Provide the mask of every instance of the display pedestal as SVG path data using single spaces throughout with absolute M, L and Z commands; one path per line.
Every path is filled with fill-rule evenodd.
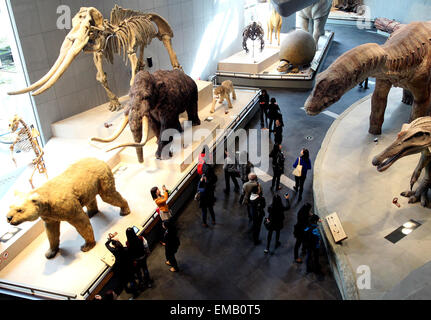
M 281 73 L 276 70 L 279 65 L 279 54 L 280 48 L 265 48 L 261 55 L 255 61 L 251 59 L 251 52 L 247 56 L 243 50 L 220 62 L 216 73 L 217 77 L 217 82 L 220 83 L 226 80 L 231 80 L 236 86 L 284 88 L 311 89 L 314 85 L 314 79 L 328 52 L 334 36 L 334 32 L 326 31 L 324 36 L 320 37 L 316 54 L 314 60 L 308 68 L 302 70 L 298 73 Z M 287 35 L 283 35 L 282 39 Z
M 173 159 L 161 161 L 155 159 L 154 154 L 157 146 L 155 137 L 150 140 L 144 148 L 145 164 L 138 163 L 134 148 L 119 149 L 109 152 L 104 151 L 110 146 L 88 143 L 91 136 L 109 136 L 122 120 L 123 112 L 111 113 L 106 104 L 53 124 L 53 132 L 57 135 L 49 141 L 45 148 L 45 161 L 51 178 L 61 173 L 71 164 L 83 158 L 94 157 L 106 161 L 113 170 L 116 180 L 116 188 L 128 202 L 132 213 L 122 218 L 118 208 L 109 205 L 99 199 L 98 204 L 100 212 L 91 219 L 97 245 L 89 252 L 85 253 L 79 250 L 84 241 L 73 227 L 64 221 L 61 225 L 60 252 L 53 260 L 47 260 L 44 255 L 49 246 L 45 232 L 41 232 L 28 244 L 23 242 L 16 255 L 0 272 L 0 282 L 7 282 L 11 285 L 0 290 L 9 294 L 20 292 L 29 294 L 33 288 L 42 288 L 50 294 L 35 291 L 37 296 L 48 296 L 54 299 L 64 299 L 70 297 L 77 299 L 85 299 L 109 269 L 103 260 L 107 254 L 105 243 L 109 233 L 118 232 L 120 241 L 125 242 L 125 230 L 132 226 L 145 227 L 151 224 L 156 217 L 155 212 L 156 206 L 150 195 L 150 189 L 154 186 L 166 185 L 173 193 L 174 207 L 179 200 L 186 201 L 181 191 L 188 186 L 195 173 L 198 156 L 204 143 L 212 146 L 229 134 L 229 129 L 249 120 L 249 115 L 257 109 L 258 90 L 236 90 L 238 99 L 233 101 L 233 106 L 228 115 L 224 115 L 224 108 L 217 108 L 215 113 L 210 113 L 212 102 L 212 83 L 198 80 L 199 94 L 199 114 L 202 124 L 192 130 L 206 129 L 204 137 L 195 132 L 193 140 L 189 142 L 184 150 L 174 149 Z M 119 139 L 110 145 L 133 141 L 128 126 Z M 10 189 L 10 195 L 14 190 L 27 191 L 26 181 L 21 180 Z M 2 210 L 12 202 L 11 196 L 7 195 L 2 200 Z M 103 126 L 108 120 L 114 125 L 108 129 Z M 21 227 L 32 228 L 31 223 L 24 223 Z M 25 240 L 16 235 L 16 241 Z M 204 121 L 209 117 L 213 117 L 213 121 Z M 182 122 L 186 119 L 185 115 L 181 115 Z M 39 180 L 37 187 L 45 181 Z M 120 100 L 124 102 L 128 98 L 124 97 Z M 34 228 L 41 226 L 37 222 Z M 189 134 L 188 128 L 184 134 Z
M 431 231 L 431 210 L 424 208 L 418 204 L 408 204 L 408 199 L 401 197 L 400 193 L 409 189 L 410 177 L 419 160 L 419 154 L 406 157 L 399 160 L 385 172 L 379 173 L 372 164 L 372 159 L 394 141 L 403 124 L 408 121 L 411 107 L 402 103 L 402 88 L 393 88 L 390 92 L 381 136 L 368 135 L 371 100 L 369 96 L 354 104 L 333 123 L 324 140 L 314 166 L 314 187 L 315 209 L 323 221 L 328 214 L 337 212 L 343 227 L 349 238 L 336 245 L 325 221 L 321 224 L 326 235 L 325 241 L 334 275 L 344 299 L 381 299 L 387 295 L 400 297 L 400 282 L 411 273 L 410 280 L 417 274 L 425 275 L 413 271 L 423 266 L 431 260 L 431 242 L 429 238 Z M 395 244 L 384 238 L 411 219 L 423 224 Z M 370 270 L 370 288 L 357 288 L 357 281 L 364 283 L 364 270 Z M 392 203 L 393 197 L 399 197 L 400 209 Z M 431 299 L 430 292 L 423 299 Z M 425 285 L 418 282 L 416 288 Z M 410 293 L 414 292 L 414 288 L 410 287 Z M 409 296 L 405 291 L 403 297 Z M 378 143 L 373 141 L 377 137 Z

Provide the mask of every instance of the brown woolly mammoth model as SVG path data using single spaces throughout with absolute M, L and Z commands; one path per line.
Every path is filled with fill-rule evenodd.
M 308 115 L 316 115 L 336 102 L 349 90 L 368 77 L 376 77 L 376 87 L 372 98 L 371 107 L 370 125 L 369 132 L 373 134 L 380 134 L 384 118 L 388 95 L 392 86 L 401 87 L 411 92 L 414 98 L 410 121 L 429 114 L 431 95 L 431 22 L 413 22 L 398 29 L 393 33 L 384 45 L 379 45 L 374 43 L 364 44 L 345 53 L 341 56 L 326 70 L 318 75 L 315 87 L 304 105 Z
M 107 77 L 103 69 L 102 61 L 104 56 L 112 64 L 114 60 L 114 54 L 121 54 L 130 60 L 132 75 L 130 84 L 133 84 L 136 73 L 144 68 L 144 48 L 151 43 L 153 38 L 157 38 L 162 41 L 168 52 L 173 68 L 181 69 L 175 52 L 172 47 L 171 40 L 173 32 L 167 21 L 159 15 L 154 13 L 146 13 L 122 8 L 116 5 L 111 12 L 110 21 L 104 19 L 100 11 L 93 7 L 82 7 L 79 12 L 72 20 L 72 28 L 62 45 L 59 57 L 49 72 L 40 80 L 26 89 L 9 93 L 11 95 L 21 94 L 36 90 L 32 94 L 36 96 L 51 88 L 66 71 L 72 62 L 80 52 L 93 53 L 95 65 L 97 69 L 97 79 L 105 89 L 110 101 L 110 111 L 121 110 L 121 105 L 117 97 L 108 86 Z M 138 48 L 140 55 L 138 59 L 137 55 Z
M 157 159 L 161 159 L 163 147 L 170 141 L 162 141 L 161 134 L 166 130 L 171 129 L 175 129 L 182 133 L 183 130 L 179 121 L 179 115 L 184 112 L 187 111 L 189 121 L 194 125 L 200 125 L 200 120 L 198 116 L 198 89 L 195 81 L 180 70 L 176 70 L 168 71 L 160 70 L 152 74 L 146 71 L 140 71 L 137 75 L 134 83 L 130 91 L 130 101 L 125 111 L 125 118 L 119 130 L 111 137 L 106 139 L 98 138 L 92 138 L 92 141 L 104 142 L 105 143 L 111 142 L 118 138 L 129 123 L 135 142 L 135 143 L 121 145 L 108 151 L 124 147 L 136 147 L 139 162 L 143 163 L 144 159 L 143 154 L 143 148 L 146 144 L 148 140 L 150 126 L 158 139 L 158 148 L 156 154 Z
M 227 107 L 225 107 L 225 114 L 227 114 L 229 108 L 233 108 L 230 96 L 232 93 L 232 99 L 236 101 L 236 94 L 232 81 L 228 80 L 226 80 L 218 87 L 214 89 L 214 97 L 211 110 L 210 109 L 211 114 L 215 112 L 215 106 L 218 99 L 220 104 L 222 104 L 226 99 L 227 103 Z
M 27 194 L 21 196 L 21 202 L 11 206 L 7 219 L 8 223 L 15 226 L 27 221 L 34 221 L 40 218 L 45 222 L 45 228 L 51 248 L 46 253 L 46 258 L 50 259 L 54 257 L 59 250 L 60 226 L 61 221 L 65 221 L 71 224 L 85 240 L 85 244 L 80 249 L 85 252 L 91 250 L 95 245 L 94 233 L 89 218 L 98 212 L 96 196 L 100 196 L 104 202 L 121 208 L 121 216 L 128 215 L 130 211 L 127 201 L 116 191 L 114 177 L 108 165 L 103 161 L 89 157 L 71 165 L 64 173 L 49 181 L 39 188 Z M 87 206 L 87 213 L 82 209 Z

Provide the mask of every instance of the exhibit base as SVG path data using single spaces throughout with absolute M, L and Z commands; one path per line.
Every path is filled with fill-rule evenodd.
M 431 243 L 428 238 L 431 233 L 431 210 L 423 207 L 419 204 L 408 204 L 408 199 L 401 197 L 400 193 L 410 189 L 410 177 L 418 162 L 420 155 L 418 154 L 402 158 L 386 171 L 379 173 L 372 164 L 372 159 L 394 141 L 403 123 L 408 121 L 411 107 L 402 103 L 402 88 L 393 88 L 390 93 L 381 136 L 375 136 L 368 133 L 371 102 L 371 96 L 366 97 L 352 106 L 337 119 L 329 130 L 324 140 L 314 166 L 314 187 L 315 209 L 321 218 L 325 241 L 333 272 L 344 299 L 382 299 L 394 297 L 403 299 L 411 296 L 419 290 L 423 293 L 422 299 L 431 299 L 431 292 L 423 289 L 428 286 L 429 262 L 431 258 Z M 336 244 L 324 218 L 336 211 L 348 238 L 340 244 Z M 384 238 L 410 220 L 414 220 L 422 225 L 400 240 L 394 243 Z M 393 204 L 394 197 L 399 199 L 400 208 Z
M 297 73 L 281 73 L 276 70 L 280 63 L 279 56 L 279 48 L 275 49 L 273 47 L 265 48 L 263 53 L 256 59 L 250 58 L 251 53 L 246 54 L 243 50 L 226 59 L 219 62 L 216 74 L 217 80 L 219 84 L 226 80 L 231 80 L 237 86 L 254 87 L 289 88 L 302 89 L 306 90 L 311 89 L 314 85 L 315 76 L 319 70 L 325 59 L 328 52 L 334 36 L 333 31 L 326 31 L 324 36 L 320 37 L 318 45 L 318 49 L 310 67 L 301 70 Z
M 210 82 L 197 81 L 199 89 L 199 116 L 202 122 L 200 126 L 186 129 L 184 133 L 175 136 L 174 142 L 188 135 L 194 139 L 185 142 L 185 149 L 180 149 L 177 145 L 173 147 L 173 157 L 168 160 L 156 160 L 154 155 L 157 145 L 155 136 L 144 147 L 145 162 L 141 165 L 137 160 L 135 148 L 123 149 L 107 152 L 105 151 L 114 145 L 133 141 L 128 126 L 118 141 L 105 145 L 98 143 L 90 143 L 89 138 L 93 136 L 107 137 L 117 128 L 123 116 L 123 112 L 111 113 L 106 104 L 56 123 L 52 125 L 55 135 L 45 147 L 45 157 L 48 173 L 51 178 L 61 173 L 71 164 L 82 158 L 93 157 L 106 161 L 113 170 L 116 180 L 116 188 L 128 202 L 132 213 L 121 218 L 119 208 L 113 207 L 98 199 L 99 212 L 91 220 L 97 244 L 92 250 L 86 253 L 79 251 L 84 241 L 74 228 L 65 221 L 61 225 L 60 251 L 54 259 L 48 260 L 43 256 L 50 246 L 41 221 L 34 223 L 25 223 L 19 226 L 33 231 L 32 237 L 22 238 L 21 235 L 28 234 L 29 230 L 22 230 L 14 239 L 16 243 L 16 250 L 10 244 L 0 244 L 0 250 L 10 253 L 8 263 L 0 271 L 0 292 L 11 295 L 48 299 L 87 299 L 108 273 L 114 260 L 105 246 L 109 233 L 118 232 L 118 239 L 125 244 L 125 230 L 129 227 L 136 226 L 142 231 L 152 226 L 158 219 L 155 204 L 150 195 L 150 189 L 156 185 L 161 187 L 164 183 L 171 192 L 170 203 L 187 200 L 183 195 L 184 190 L 195 177 L 198 157 L 203 145 L 207 144 L 212 150 L 228 136 L 234 129 L 250 120 L 257 109 L 259 89 L 237 89 L 237 100 L 233 100 L 233 107 L 226 116 L 222 106 L 218 107 L 215 113 L 211 113 L 213 87 Z M 28 181 L 20 179 L 1 200 L 0 205 L 4 212 L 13 201 L 13 190 L 29 191 Z M 42 177 L 35 180 L 36 188 L 45 181 Z M 121 97 L 120 102 L 125 103 L 128 97 Z M 185 115 L 181 115 L 181 123 L 187 120 Z M 111 126 L 105 127 L 106 122 Z

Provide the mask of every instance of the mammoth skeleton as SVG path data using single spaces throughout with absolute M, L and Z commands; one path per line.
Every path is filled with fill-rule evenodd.
M 130 62 L 132 74 L 130 84 L 134 83 L 136 73 L 144 68 L 144 48 L 151 43 L 153 38 L 157 38 L 162 41 L 167 50 L 173 69 L 182 69 L 179 63 L 175 52 L 172 47 L 171 38 L 173 38 L 173 32 L 167 21 L 159 15 L 154 13 L 144 13 L 128 9 L 124 9 L 116 5 L 111 12 L 110 21 L 104 19 L 100 11 L 93 7 L 82 7 L 79 12 L 72 20 L 72 28 L 66 37 L 62 45 L 58 59 L 47 74 L 34 84 L 23 90 L 7 93 L 11 95 L 23 94 L 32 91 L 33 96 L 41 94 L 52 87 L 65 72 L 72 62 L 80 52 L 93 53 L 94 63 L 97 70 L 97 79 L 105 89 L 110 101 L 110 111 L 117 111 L 121 109 L 121 105 L 117 97 L 108 86 L 107 77 L 104 71 L 102 62 L 104 56 L 112 65 L 114 58 L 114 54 L 122 54 L 127 64 L 126 54 Z M 139 49 L 140 57 L 136 56 Z

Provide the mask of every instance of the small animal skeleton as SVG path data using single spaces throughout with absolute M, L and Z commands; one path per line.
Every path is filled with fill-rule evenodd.
M 16 160 L 14 157 L 14 151 L 16 146 L 20 150 L 26 152 L 33 150 L 35 154 L 36 158 L 32 162 L 34 169 L 30 178 L 29 181 L 31 185 L 32 189 L 34 189 L 33 181 L 33 177 L 37 169 L 40 174 L 45 174 L 46 178 L 48 179 L 47 171 L 43 157 L 44 153 L 38 142 L 37 138 L 40 136 L 39 132 L 33 127 L 30 128 L 19 116 L 15 115 L 13 119 L 9 122 L 9 128 L 13 134 L 14 133 L 17 132 L 17 137 L 14 143 L 10 147 L 12 159 L 16 166 Z M 22 126 L 20 129 L 20 125 Z
M 72 20 L 73 27 L 64 41 L 58 58 L 51 70 L 40 80 L 26 89 L 8 93 L 10 95 L 22 94 L 35 90 L 31 95 L 36 96 L 51 88 L 66 71 L 78 54 L 82 51 L 93 54 L 94 63 L 97 69 L 97 79 L 103 86 L 109 98 L 111 111 L 117 111 L 121 109 L 121 105 L 117 97 L 108 86 L 107 77 L 103 69 L 102 61 L 104 57 L 113 65 L 114 54 L 122 54 L 126 60 L 126 54 L 130 61 L 132 74 L 130 83 L 132 87 L 137 72 L 144 69 L 145 65 L 144 58 L 144 48 L 151 43 L 153 38 L 157 38 L 162 41 L 168 52 L 173 69 L 182 69 L 172 45 L 173 32 L 168 22 L 158 14 L 152 13 L 145 13 L 128 9 L 124 9 L 116 5 L 111 12 L 110 21 L 104 19 L 100 11 L 93 7 L 82 7 L 79 12 Z M 140 55 L 138 60 L 137 53 L 138 48 Z
M 248 54 L 249 50 L 247 46 L 247 40 L 249 39 L 253 41 L 253 58 L 254 56 L 254 41 L 258 39 L 260 40 L 261 48 L 260 48 L 262 52 L 265 46 L 264 35 L 264 31 L 262 27 L 259 23 L 255 22 L 253 22 L 247 26 L 243 32 L 243 48 Z

